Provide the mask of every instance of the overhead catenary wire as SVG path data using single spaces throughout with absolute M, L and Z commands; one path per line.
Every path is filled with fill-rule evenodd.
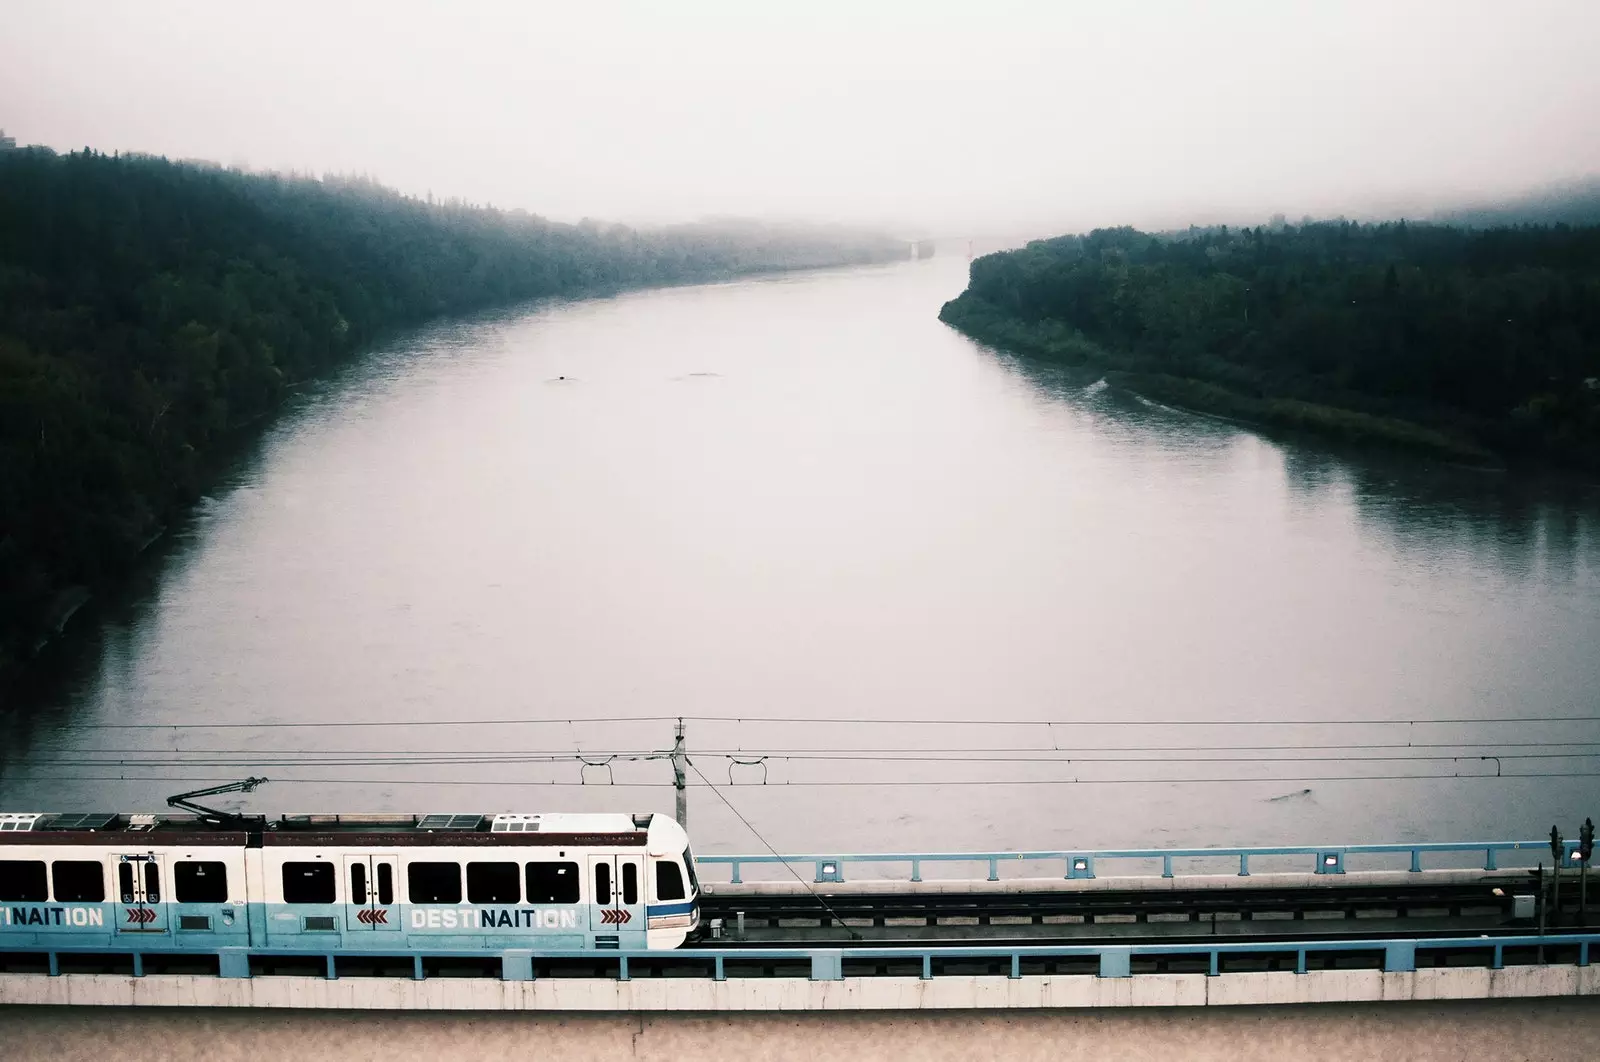
M 1232 776 L 1094 778 L 1088 777 L 1021 779 L 1013 777 L 974 779 L 854 779 L 732 783 L 731 788 L 810 788 L 990 786 L 1095 785 L 1225 784 L 1303 782 L 1442 781 L 1502 781 L 1520 779 L 1600 779 L 1600 771 L 1532 771 L 1510 772 L 1308 775 L 1301 774 Z M 658 789 L 671 787 L 671 781 L 634 782 L 616 781 L 600 783 L 558 779 L 548 780 L 467 778 L 437 779 L 378 777 L 365 778 L 287 777 L 274 777 L 274 784 L 401 786 L 488 786 L 620 788 Z M 150 782 L 233 781 L 238 774 L 203 776 L 188 774 L 50 775 L 53 782 Z
M 440 719 L 420 720 L 346 720 L 227 722 L 195 722 L 89 723 L 73 724 L 66 728 L 73 731 L 104 730 L 157 731 L 166 730 L 232 730 L 306 728 L 351 728 L 380 727 L 384 728 L 549 725 L 562 725 L 578 723 L 600 723 L 605 724 L 670 721 L 677 716 L 618 716 L 579 718 L 541 718 Z
M 845 753 L 796 755 L 765 753 L 700 755 L 746 766 L 773 762 L 907 764 L 929 763 L 952 764 L 1070 764 L 1075 765 L 1149 763 L 1182 764 L 1410 763 L 1503 760 L 1555 760 L 1600 759 L 1600 752 L 1501 752 L 1490 756 L 1478 753 L 1455 755 L 1437 754 L 1256 756 L 1208 755 L 1204 756 L 1004 755 L 908 755 L 882 756 Z M 59 758 L 43 757 L 0 760 L 0 764 L 11 766 L 57 767 L 319 767 L 412 766 L 507 766 L 572 763 L 590 767 L 671 759 L 670 754 L 631 756 L 597 754 L 558 756 L 483 755 L 395 757 L 306 758 L 298 755 L 273 756 L 269 754 L 231 759 L 182 759 L 164 755 L 143 757 L 134 755 L 101 758 L 75 757 Z
M 1066 749 L 1031 746 L 935 748 L 910 747 L 843 749 L 811 748 L 767 748 L 704 749 L 698 754 L 713 756 L 761 756 L 793 759 L 840 754 L 894 758 L 912 755 L 1041 753 L 1054 751 L 1080 753 L 1142 752 L 1205 752 L 1308 751 L 1312 752 L 1463 749 L 1600 748 L 1600 741 L 1543 741 L 1503 742 L 1313 743 L 1261 745 L 1153 745 L 1071 746 Z M 516 757 L 523 762 L 569 760 L 581 755 L 647 760 L 671 758 L 671 750 L 640 750 L 575 753 L 516 753 L 498 749 L 441 750 L 437 749 L 333 749 L 189 748 L 159 748 L 152 746 L 96 747 L 75 748 L 75 754 L 113 756 L 149 754 L 184 755 L 296 755 L 310 757 L 393 757 L 398 762 L 409 762 L 409 758 L 442 755 L 469 757 Z M 37 758 L 10 758 L 0 762 L 37 762 Z
M 897 718 L 715 715 L 661 715 L 527 718 L 339 720 L 229 722 L 150 722 L 128 723 L 100 722 L 72 724 L 64 729 L 76 731 L 105 730 L 155 731 L 192 730 L 274 730 L 281 729 L 451 727 L 606 724 L 685 721 L 711 723 L 786 725 L 836 725 L 1018 727 L 1247 727 L 1409 726 L 1515 725 L 1567 723 L 1600 723 L 1600 715 L 1501 716 L 1432 718 L 1311 718 L 1275 717 L 1235 719 L 1130 718 L 1024 719 L 960 719 L 929 717 Z
M 1531 768 L 1600 759 L 1600 742 L 1532 738 L 1519 741 L 1450 741 L 1425 730 L 1426 740 L 1339 742 L 1310 740 L 1272 744 L 1106 744 L 1077 746 L 1055 732 L 1062 720 L 1000 721 L 1045 728 L 1040 743 L 999 747 L 785 748 L 778 743 L 707 750 L 696 755 L 727 761 L 733 786 L 894 787 L 1214 784 L 1359 781 L 1363 782 L 1493 778 L 1592 778 L 1600 772 Z M 389 786 L 598 786 L 655 788 L 662 783 L 615 778 L 612 765 L 669 760 L 672 749 L 585 750 L 575 728 L 571 735 L 575 750 L 439 749 L 437 735 L 429 734 L 430 748 L 366 749 L 160 748 L 148 744 L 41 750 L 35 755 L 0 758 L 8 773 L 99 771 L 104 774 L 55 774 L 59 781 L 227 781 L 233 776 L 195 776 L 194 770 L 261 768 L 307 773 L 337 768 L 506 767 L 577 764 L 579 778 L 489 778 L 451 779 L 419 777 L 277 777 L 298 784 Z M 932 778 L 906 777 L 794 777 L 772 781 L 765 768 L 777 762 L 824 765 L 1054 765 L 1072 770 L 1071 777 L 978 777 Z M 440 726 L 531 722 L 559 724 L 669 720 L 677 717 L 613 716 L 578 720 L 428 720 L 405 723 L 348 722 L 199 724 L 193 730 L 314 727 L 399 725 Z M 1127 764 L 1190 765 L 1185 776 L 1119 776 L 1095 769 Z M 1194 773 L 1193 766 L 1260 763 L 1267 773 L 1240 777 Z M 1326 722 L 1414 726 L 1462 720 L 1314 721 L 1275 721 L 1298 728 Z M 896 725 L 989 726 L 995 721 L 943 720 L 892 720 Z M 188 733 L 176 724 L 105 724 L 102 728 Z M 1366 765 L 1370 770 L 1342 773 L 1297 773 L 1314 764 Z M 1591 717 L 1549 716 L 1523 720 L 1480 718 L 1471 722 L 1588 721 Z M 733 779 L 733 766 L 761 764 L 763 777 Z M 1274 720 L 1192 721 L 1184 725 L 1264 725 Z M 770 718 L 704 716 L 690 718 L 772 722 Z M 1418 765 L 1416 770 L 1382 773 L 1398 764 Z M 589 767 L 605 767 L 606 778 L 594 780 Z M 1520 762 L 1529 769 L 1506 771 L 1505 764 Z M 1421 769 L 1425 765 L 1454 765 L 1454 769 Z M 818 721 L 782 716 L 777 721 Z M 162 770 L 185 772 L 173 775 L 151 773 Z

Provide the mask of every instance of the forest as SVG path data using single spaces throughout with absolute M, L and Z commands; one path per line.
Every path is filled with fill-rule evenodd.
M 261 175 L 154 157 L 29 149 L 0 152 L 0 675 L 30 654 L 90 590 L 126 573 L 142 551 L 198 498 L 222 453 L 295 389 L 394 330 L 436 317 L 542 297 L 587 295 L 636 286 L 712 280 L 737 274 L 885 260 L 907 255 L 905 244 L 872 234 L 727 222 L 645 230 L 588 222 L 564 226 L 521 212 L 407 197 L 367 180 Z
M 1481 229 L 1404 223 L 1364 224 L 1340 221 L 1231 230 L 1227 227 L 1154 235 L 1123 227 L 1041 241 L 973 261 L 967 290 L 943 307 L 941 319 L 975 338 L 1018 354 L 1106 371 L 1106 379 L 1158 401 L 1239 419 L 1369 442 L 1390 443 L 1478 463 L 1540 462 L 1600 472 L 1600 226 L 1532 225 Z

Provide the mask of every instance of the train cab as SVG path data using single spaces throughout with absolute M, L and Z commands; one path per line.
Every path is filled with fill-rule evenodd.
M 647 948 L 677 948 L 687 939 L 697 935 L 700 928 L 700 891 L 687 833 L 676 821 L 661 815 L 652 815 L 648 820 L 646 853 L 650 867 L 649 876 L 651 893 L 647 907 Z

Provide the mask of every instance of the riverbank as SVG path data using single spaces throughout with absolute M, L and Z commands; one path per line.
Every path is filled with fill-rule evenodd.
M 1600 226 L 1533 226 L 1480 230 L 1402 223 L 1367 225 L 1338 221 L 1275 228 L 1203 229 L 1151 234 L 1125 227 L 1044 240 L 972 261 L 967 289 L 942 309 L 940 319 L 979 340 L 1027 356 L 1128 374 L 1120 382 L 1156 400 L 1217 415 L 1351 442 L 1396 447 L 1474 463 L 1537 465 L 1600 474 L 1600 320 L 1589 309 L 1600 302 Z
M 1130 355 L 1121 355 L 1094 344 L 1060 321 L 1024 322 L 1010 318 L 968 292 L 943 306 L 939 319 L 976 340 L 1015 354 L 1095 369 L 1107 384 L 1168 406 L 1251 425 L 1301 432 L 1350 444 L 1386 446 L 1473 465 L 1498 466 L 1502 463 L 1493 452 L 1462 435 L 1454 435 L 1416 422 L 1287 397 L 1256 397 L 1208 381 L 1156 371 L 1152 362 Z

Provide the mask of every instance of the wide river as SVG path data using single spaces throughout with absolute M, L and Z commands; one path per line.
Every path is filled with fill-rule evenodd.
M 793 852 L 1534 838 L 1600 811 L 1600 503 L 1593 489 L 1401 459 L 1342 454 L 1162 408 L 986 350 L 937 322 L 938 306 L 964 287 L 966 261 L 946 259 L 550 303 L 432 327 L 393 342 L 297 401 L 204 503 L 127 601 L 100 606 L 74 637 L 65 676 L 7 714 L 0 801 L 7 810 L 160 808 L 172 792 L 255 773 L 273 780 L 242 803 L 250 810 L 671 810 L 673 719 L 686 717 L 691 828 L 702 851 L 761 851 L 762 840 Z

